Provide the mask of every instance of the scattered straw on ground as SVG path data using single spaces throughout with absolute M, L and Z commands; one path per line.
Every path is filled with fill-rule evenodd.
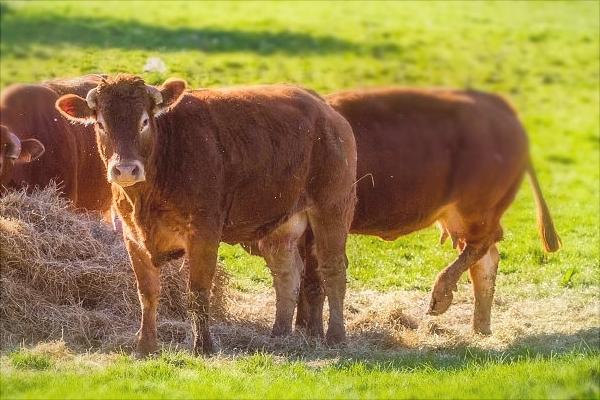
M 134 280 L 121 239 L 93 215 L 70 212 L 67 203 L 57 198 L 55 189 L 51 188 L 28 195 L 13 191 L 0 199 L 0 270 L 1 274 L 0 337 L 2 348 L 62 339 L 71 350 L 111 350 L 130 347 L 138 327 L 139 309 Z M 472 303 L 467 285 L 460 287 L 454 304 L 446 314 L 436 318 L 423 316 L 429 300 L 426 293 L 415 291 L 397 291 L 386 293 L 370 291 L 349 291 L 346 304 L 348 344 L 340 349 L 328 349 L 319 341 L 310 340 L 298 332 L 286 338 L 271 338 L 269 334 L 275 311 L 274 290 L 257 293 L 241 293 L 227 287 L 226 276 L 222 272 L 212 296 L 217 318 L 211 329 L 223 357 L 257 351 L 319 359 L 343 356 L 366 356 L 378 352 L 409 352 L 470 347 L 501 351 L 522 347 L 561 351 L 581 344 L 600 349 L 600 305 L 595 289 L 557 289 L 552 297 L 522 295 L 536 290 L 523 288 L 518 295 L 504 295 L 500 286 L 493 311 L 493 335 L 486 337 L 472 334 L 470 330 Z M 165 348 L 189 348 L 191 332 L 186 321 L 185 270 L 179 260 L 162 268 L 163 290 L 159 315 L 159 336 Z
M 471 328 L 472 302 L 467 285 L 463 285 L 456 296 L 455 302 L 448 312 L 438 317 L 425 316 L 429 300 L 427 293 L 416 291 L 396 291 L 385 293 L 370 291 L 348 292 L 346 304 L 348 343 L 343 349 L 326 349 L 321 342 L 315 342 L 298 333 L 283 339 L 275 339 L 268 336 L 275 308 L 274 293 L 247 294 L 233 293 L 229 305 L 235 308 L 236 321 L 219 322 L 213 329 L 223 353 L 232 355 L 239 352 L 266 351 L 276 354 L 313 357 L 370 357 L 374 354 L 383 352 L 390 353 L 471 348 L 495 351 L 506 351 L 519 348 L 530 348 L 548 352 L 555 351 L 562 352 L 580 345 L 600 350 L 600 306 L 595 290 L 581 291 L 563 289 L 552 298 L 527 299 L 515 296 L 497 296 L 493 311 L 492 336 L 473 335 Z

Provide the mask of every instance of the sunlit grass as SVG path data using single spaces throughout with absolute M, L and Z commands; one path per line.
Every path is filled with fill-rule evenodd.
M 46 355 L 48 366 L 40 370 L 38 360 L 25 365 L 22 361 L 29 351 L 23 350 L 2 358 L 1 364 L 3 371 L 0 392 L 2 398 L 18 397 L 24 393 L 30 398 L 122 398 L 340 398 L 354 397 L 375 398 L 434 398 L 443 397 L 466 398 L 597 398 L 599 393 L 600 359 L 597 353 L 573 352 L 561 355 L 533 355 L 513 353 L 485 353 L 460 350 L 443 355 L 431 354 L 411 354 L 391 359 L 382 356 L 368 360 L 332 359 L 316 364 L 304 359 L 287 360 L 268 354 L 241 356 L 234 359 L 223 357 L 204 359 L 193 357 L 186 353 L 167 352 L 156 358 L 139 362 L 126 355 L 115 356 L 109 361 L 95 354 L 57 359 Z

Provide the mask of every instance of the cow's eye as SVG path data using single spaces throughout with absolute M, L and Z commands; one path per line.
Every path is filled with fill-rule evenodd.
M 149 123 L 149 119 L 147 118 L 145 118 L 142 122 L 141 126 L 141 130 L 145 129 L 147 127 Z
M 98 121 L 97 120 L 97 125 L 100 130 L 104 131 L 104 127 L 102 123 Z

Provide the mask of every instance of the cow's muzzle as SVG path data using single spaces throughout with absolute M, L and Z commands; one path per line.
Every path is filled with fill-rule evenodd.
M 111 163 L 108 167 L 108 181 L 119 185 L 123 187 L 131 186 L 139 182 L 145 181 L 145 172 L 143 164 L 137 160 L 131 160 L 129 161 L 124 161 Z

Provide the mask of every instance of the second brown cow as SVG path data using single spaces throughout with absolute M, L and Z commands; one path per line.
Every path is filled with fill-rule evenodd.
M 0 124 L 4 126 L 7 133 L 3 135 L 3 140 L 21 144 L 25 152 L 19 157 L 7 157 L 0 169 L 0 184 L 6 188 L 35 187 L 45 187 L 52 179 L 58 183 L 64 196 L 70 199 L 75 207 L 107 213 L 110 206 L 110 188 L 105 178 L 106 173 L 96 149 L 96 139 L 92 128 L 80 125 L 74 125 L 65 119 L 55 108 L 55 102 L 62 95 L 69 93 L 84 95 L 101 81 L 102 75 L 87 75 L 79 78 L 50 80 L 39 84 L 24 85 L 20 84 L 11 85 L 4 90 L 0 99 Z M 10 146 L 14 149 L 19 145 Z
M 514 110 L 500 96 L 474 91 L 433 89 L 429 90 L 391 88 L 343 92 L 327 96 L 326 100 L 350 122 L 356 138 L 358 155 L 358 203 L 350 232 L 378 236 L 389 241 L 437 222 L 441 229 L 441 243 L 449 237 L 459 253 L 459 257 L 439 274 L 433 287 L 429 313 L 435 315 L 445 312 L 450 305 L 461 273 L 469 270 L 475 300 L 472 329 L 480 333 L 490 333 L 490 320 L 499 256 L 495 243 L 502 238 L 501 217 L 512 202 L 525 173 L 530 177 L 537 205 L 539 230 L 546 251 L 556 251 L 561 245 L 536 177 L 529 154 L 527 136 Z M 296 322 L 297 327 L 306 328 L 310 334 L 322 335 L 323 290 L 309 243 L 306 253 L 307 262 Z
M 160 286 L 159 268 L 161 261 L 184 250 L 190 262 L 190 305 L 195 351 L 211 352 L 213 347 L 208 327 L 209 294 L 216 265 L 219 242 L 257 242 L 273 274 L 276 293 L 276 316 L 272 334 L 281 335 L 291 331 L 303 264 L 296 244 L 309 224 L 315 236 L 317 262 L 325 281 L 325 291 L 331 310 L 327 338 L 332 344 L 344 340 L 343 305 L 346 280 L 345 243 L 355 204 L 356 155 L 354 137 L 348 122 L 317 96 L 296 87 L 282 85 L 184 92 L 185 82 L 170 79 L 159 88 L 147 85 L 137 76 L 121 75 L 101 83 L 84 98 L 69 94 L 58 99 L 57 108 L 70 120 L 95 124 L 100 153 L 112 185 L 113 202 L 124 225 L 124 237 L 137 280 L 142 312 L 138 351 L 143 354 L 157 350 L 156 317 Z

